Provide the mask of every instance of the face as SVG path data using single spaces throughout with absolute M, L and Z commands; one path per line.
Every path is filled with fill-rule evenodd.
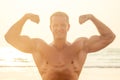
M 50 27 L 52 32 L 55 39 L 62 39 L 66 38 L 67 34 L 67 32 L 69 29 L 69 24 L 65 16 L 53 16 L 51 22 L 51 26 Z

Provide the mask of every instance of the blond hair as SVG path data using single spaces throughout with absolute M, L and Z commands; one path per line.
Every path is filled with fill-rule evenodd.
M 65 16 L 66 18 L 68 23 L 69 23 L 69 19 L 68 15 L 64 12 L 57 12 L 53 13 L 50 17 L 50 24 L 52 21 L 52 17 L 55 16 Z

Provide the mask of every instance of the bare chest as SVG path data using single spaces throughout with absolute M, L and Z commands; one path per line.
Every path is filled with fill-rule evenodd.
M 73 59 L 73 55 L 68 54 L 70 53 L 59 52 L 57 53 L 51 53 L 51 54 L 46 56 L 45 58 L 48 62 L 50 65 L 58 66 L 62 66 L 66 64 L 71 62 Z
M 73 53 L 72 51 L 72 53 L 68 51 L 69 52 L 64 51 L 66 52 L 53 52 L 45 54 L 41 59 L 36 60 L 38 66 L 40 66 L 42 68 L 48 68 L 49 66 L 49 69 L 59 70 L 57 71 L 62 70 L 68 69 L 71 68 L 69 69 L 79 70 L 82 66 L 85 61 L 86 56 L 81 54 L 84 54 L 82 53 Z
M 41 71 L 43 76 L 51 78 L 50 74 L 51 75 L 54 75 L 52 76 L 53 78 L 56 77 L 58 78 L 56 79 L 63 78 L 63 79 L 64 80 L 64 77 L 65 79 L 67 75 L 68 76 L 67 78 L 71 77 L 72 80 L 74 78 L 78 78 L 79 75 L 82 69 L 83 64 L 85 60 L 85 58 L 83 59 L 78 58 L 83 55 L 79 55 L 75 54 L 77 55 L 74 54 L 74 55 L 70 53 L 57 53 L 59 54 L 55 54 L 45 57 L 47 58 L 40 70 Z M 70 79 L 66 79 L 66 80 L 70 80 Z

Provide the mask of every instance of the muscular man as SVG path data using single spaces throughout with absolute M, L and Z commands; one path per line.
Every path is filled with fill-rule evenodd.
M 41 39 L 37 38 L 32 38 L 32 39 L 27 36 L 25 36 L 21 35 L 21 33 L 23 26 L 28 19 L 36 23 L 39 23 L 39 16 L 34 14 L 28 13 L 30 14 L 25 14 L 21 19 L 12 26 L 6 34 L 5 37 L 6 41 L 19 50 L 26 53 L 31 53 L 33 57 L 38 69 L 41 76 L 43 80 L 78 80 L 80 74 L 85 61 L 88 53 L 94 52 L 104 48 L 105 47 L 113 41 L 115 37 L 115 34 L 104 24 L 96 18 L 91 14 L 83 15 L 79 17 L 79 23 L 81 24 L 89 20 L 91 20 L 95 25 L 100 35 L 95 35 L 89 38 L 81 37 L 77 39 L 72 43 L 71 43 L 66 40 L 67 36 L 67 32 L 69 31 L 70 26 L 69 22 L 69 18 L 67 14 L 63 12 L 55 12 L 50 18 L 50 29 L 53 35 L 54 40 L 53 41 L 51 44 L 48 44 Z

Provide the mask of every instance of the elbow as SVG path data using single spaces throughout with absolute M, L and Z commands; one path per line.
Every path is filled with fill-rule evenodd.
M 7 34 L 4 35 L 5 40 L 9 43 L 11 42 L 11 36 Z
M 112 35 L 111 36 L 112 42 L 116 37 L 116 35 L 114 34 Z
M 116 36 L 115 34 L 111 34 L 110 36 L 109 34 L 107 41 L 108 39 L 110 43 L 114 41 L 113 40 L 117 37 Z
M 4 37 L 7 42 L 9 41 L 9 37 L 6 33 L 4 36 Z

